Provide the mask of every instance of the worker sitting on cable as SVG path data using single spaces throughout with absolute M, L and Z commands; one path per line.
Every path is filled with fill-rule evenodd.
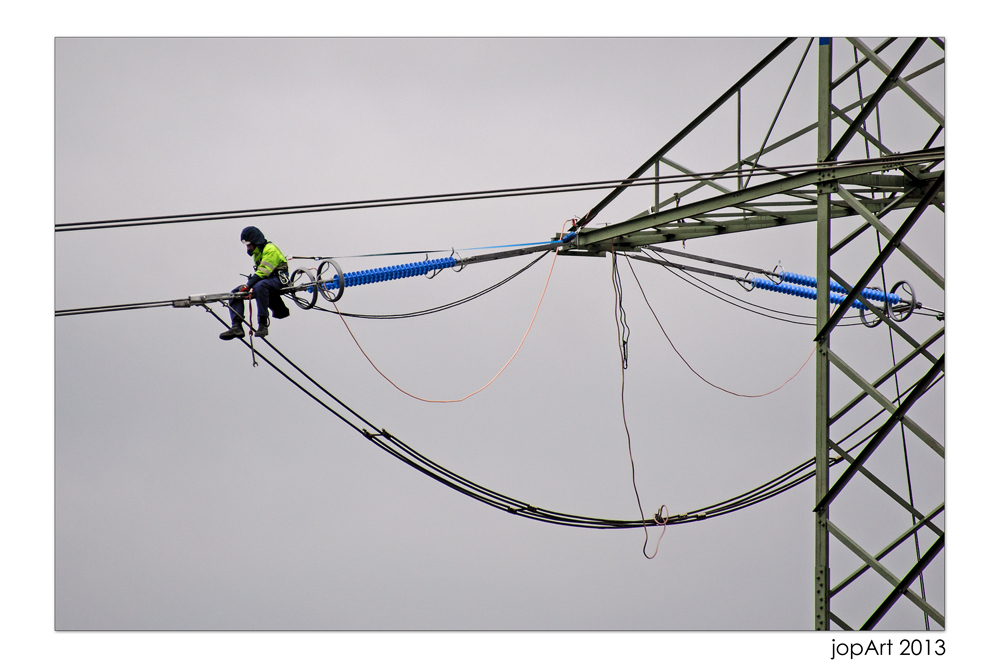
M 258 337 L 268 336 L 268 308 L 277 320 L 286 317 L 291 313 L 280 297 L 280 290 L 288 284 L 287 260 L 276 245 L 266 240 L 263 234 L 258 228 L 251 226 L 242 230 L 241 241 L 247 246 L 247 254 L 254 258 L 254 272 L 250 274 L 246 284 L 233 289 L 232 293 L 241 295 L 230 302 L 232 327 L 219 335 L 222 340 L 245 337 L 242 325 L 244 318 L 244 299 L 254 297 L 258 307 L 258 327 L 255 332 Z

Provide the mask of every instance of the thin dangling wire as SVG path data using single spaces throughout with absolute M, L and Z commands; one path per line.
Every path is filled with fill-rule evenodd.
M 620 325 L 621 346 L 623 370 L 627 369 L 628 365 L 628 344 L 630 336 L 630 329 L 627 323 L 626 313 L 622 301 L 623 294 L 620 276 L 617 263 L 617 255 L 612 247 L 612 279 L 616 303 L 616 320 Z
M 663 532 L 658 540 L 652 556 L 647 554 L 647 547 L 649 540 L 649 534 L 637 486 L 634 457 L 632 451 L 630 430 L 627 423 L 625 399 L 625 371 L 627 367 L 627 343 L 629 337 L 622 300 L 621 283 L 617 265 L 617 254 L 614 249 L 612 241 L 612 281 L 615 294 L 615 308 L 616 338 L 620 354 L 621 366 L 621 403 L 623 423 L 626 435 L 628 453 L 630 461 L 632 483 L 644 533 L 644 541 L 642 552 L 645 558 L 652 560 L 656 555 L 666 527 L 666 520 L 663 520 Z M 660 524 L 658 511 L 654 523 Z
M 900 430 L 909 501 L 912 507 L 914 501 L 912 481 L 909 463 L 908 450 L 905 435 L 906 430 L 902 427 Z M 887 327 L 889 338 L 891 357 L 894 368 L 896 365 L 896 359 L 892 327 Z M 875 114 L 877 137 L 880 145 L 882 141 L 879 105 L 875 106 Z M 917 561 L 921 559 L 921 553 L 918 532 L 914 531 L 913 536 Z M 921 597 L 926 602 L 926 592 L 924 575 L 922 570 L 919 574 Z M 883 293 L 888 294 L 884 265 L 880 269 Z M 863 95 L 860 71 L 860 67 L 857 72 L 857 78 L 859 99 L 863 99 Z M 897 396 L 897 401 L 901 400 L 898 373 L 893 374 Z M 880 233 L 876 230 L 877 249 L 880 256 L 883 248 Z M 925 630 L 930 630 L 929 615 L 924 611 L 924 618 Z M 870 158 L 870 152 L 869 141 L 866 134 L 865 138 L 866 158 Z M 886 300 L 885 305 L 885 312 L 888 317 L 892 312 L 892 305 Z M 854 54 L 855 64 L 859 60 L 857 47 L 854 47 Z M 916 518 L 911 516 L 912 525 L 916 525 Z M 866 130 L 865 124 L 862 128 Z M 882 152 L 880 148 L 880 156 Z

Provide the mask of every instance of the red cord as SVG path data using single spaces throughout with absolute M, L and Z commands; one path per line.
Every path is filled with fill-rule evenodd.
M 796 372 L 779 386 L 772 390 L 761 394 L 751 395 L 742 394 L 731 391 L 715 384 L 706 379 L 694 369 L 677 349 L 662 325 L 648 300 L 631 264 L 630 259 L 625 255 L 632 273 L 644 299 L 659 327 L 669 343 L 682 362 L 700 379 L 711 386 L 721 391 L 737 397 L 754 398 L 763 397 L 776 392 L 781 389 L 797 376 L 807 364 L 815 352 L 816 347 L 815 345 L 807 358 Z
M 654 517 L 654 522 L 659 525 L 663 526 L 660 537 L 658 539 L 652 556 L 647 558 L 652 559 L 657 555 L 660 542 L 663 538 L 669 517 L 669 511 L 667 510 L 666 515 L 663 514 L 666 509 L 666 505 L 661 505 L 660 509 Z M 645 543 L 644 545 L 644 556 L 645 554 Z
M 333 304 L 345 327 L 358 348 L 369 363 L 381 376 L 395 388 L 402 393 L 417 400 L 430 403 L 454 403 L 461 402 L 479 393 L 492 384 L 514 359 L 517 355 L 532 327 L 547 289 L 558 253 L 556 250 L 549 270 L 543 290 L 528 327 L 514 353 L 492 379 L 479 389 L 461 398 L 455 399 L 428 399 L 417 396 L 403 389 L 396 384 L 377 367 L 362 347 L 348 325 L 346 320 L 339 310 L 336 303 Z M 566 223 L 571 222 L 568 220 L 563 223 L 563 227 L 560 233 L 560 239 L 564 232 Z

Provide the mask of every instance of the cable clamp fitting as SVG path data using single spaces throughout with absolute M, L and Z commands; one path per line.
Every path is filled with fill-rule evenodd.
M 442 269 L 436 268 L 427 273 L 423 276 L 428 279 L 432 279 L 438 275 Z M 428 253 L 425 253 L 425 263 L 430 261 Z
M 462 271 L 465 267 L 464 260 L 459 253 L 452 247 L 452 253 L 449 257 L 457 257 L 455 265 L 460 267 L 456 269 L 453 265 L 452 270 L 457 273 Z
M 664 510 L 667 510 L 666 505 L 661 505 L 660 507 L 654 515 L 654 520 L 657 525 L 665 525 L 669 520 L 669 511 L 666 512 L 667 516 L 665 518 L 663 515 Z

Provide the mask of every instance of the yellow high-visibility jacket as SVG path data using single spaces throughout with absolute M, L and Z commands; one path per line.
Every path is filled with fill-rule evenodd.
M 271 242 L 267 242 L 263 248 L 255 247 L 253 252 L 254 266 L 254 272 L 250 277 L 247 284 L 252 287 L 258 281 L 276 274 L 279 269 L 287 269 L 287 260 L 277 246 Z

